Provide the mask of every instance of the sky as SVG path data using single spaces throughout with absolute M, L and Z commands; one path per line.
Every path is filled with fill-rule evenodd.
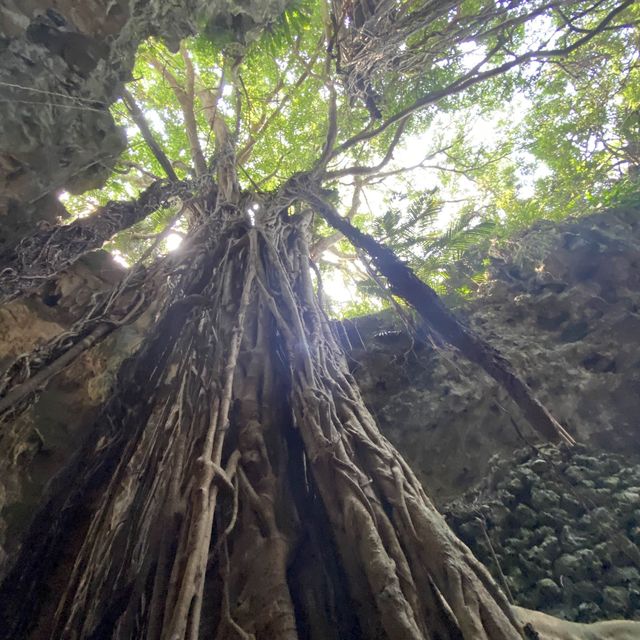
M 437 153 L 425 161 L 425 157 L 434 151 L 434 141 L 441 140 L 436 146 L 445 146 L 458 129 L 451 114 L 442 112 L 436 116 L 431 127 L 422 134 L 409 136 L 396 150 L 392 161 L 386 169 L 390 170 L 402 167 L 414 167 L 424 161 L 425 166 L 416 168 L 401 177 L 388 177 L 378 187 L 365 187 L 360 210 L 369 211 L 373 215 L 381 215 L 387 208 L 385 201 L 390 191 L 406 192 L 407 184 L 416 189 L 440 188 L 443 198 L 452 202 L 445 202 L 434 224 L 435 228 L 444 231 L 451 225 L 461 207 L 460 199 L 479 199 L 479 193 L 475 183 L 464 176 L 456 175 L 452 185 L 444 184 L 441 178 L 442 173 L 438 167 L 447 165 L 446 155 Z M 465 136 L 469 149 L 493 148 L 503 136 L 502 130 L 504 120 L 511 126 L 518 126 L 526 115 L 531 104 L 522 93 L 516 93 L 503 110 L 492 112 L 489 117 L 473 109 L 463 115 L 466 119 Z M 325 292 L 332 304 L 333 310 L 338 316 L 344 308 L 358 301 L 359 297 L 354 281 L 336 268 L 324 275 L 323 282 Z M 519 167 L 534 166 L 534 170 L 530 172 L 523 170 L 517 172 L 519 198 L 526 199 L 533 195 L 536 181 L 549 173 L 549 169 L 524 150 L 515 153 Z M 351 189 L 345 188 L 342 199 L 345 203 L 351 200 Z M 326 251 L 325 259 L 330 263 L 337 261 Z M 468 64 L 474 64 L 471 58 Z

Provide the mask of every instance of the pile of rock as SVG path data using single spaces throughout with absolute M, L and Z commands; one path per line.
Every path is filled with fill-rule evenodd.
M 492 459 L 490 476 L 480 489 L 451 505 L 445 511 L 448 521 L 456 532 L 491 571 L 498 582 L 509 590 L 516 604 L 580 622 L 617 618 L 640 619 L 640 465 L 623 457 L 576 447 L 570 451 L 544 447 L 536 451 L 529 450 L 519 452 L 509 461 Z

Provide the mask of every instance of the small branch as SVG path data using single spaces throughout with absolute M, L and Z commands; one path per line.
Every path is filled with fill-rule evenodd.
M 265 112 L 260 120 L 251 128 L 249 138 L 245 145 L 238 154 L 238 164 L 245 164 L 251 154 L 253 148 L 263 132 L 267 129 L 274 119 L 281 113 L 284 106 L 291 98 L 294 91 L 298 89 L 306 80 L 309 76 L 313 67 L 317 61 L 318 57 L 317 49 L 306 64 L 301 74 L 291 88 L 291 90 L 282 97 L 277 105 L 268 116 Z M 268 104 L 275 98 L 284 85 L 283 75 L 270 95 L 264 102 Z
M 329 100 L 328 121 L 328 128 L 325 142 L 322 153 L 315 166 L 315 171 L 323 170 L 332 155 L 332 151 L 337 137 L 338 128 L 337 119 L 337 97 L 335 87 L 332 83 L 328 87 L 330 94 Z
M 329 92 L 328 111 L 328 125 L 326 137 L 322 153 L 319 158 L 314 167 L 314 171 L 317 173 L 326 167 L 327 163 L 331 157 L 338 133 L 337 96 L 334 80 L 332 76 L 332 57 L 331 53 L 333 46 L 333 38 L 332 25 L 328 15 L 325 10 L 324 20 L 325 24 L 325 34 L 327 45 L 324 67 L 324 83 Z M 322 2 L 322 9 L 326 10 L 326 5 Z
M 360 167 L 358 166 L 326 172 L 324 177 L 330 180 L 335 179 L 349 175 L 358 176 L 372 175 L 383 169 L 390 161 L 393 157 L 393 153 L 403 134 L 409 121 L 409 117 L 400 122 L 385 155 L 380 163 L 372 167 Z
M 154 137 L 143 113 L 130 92 L 124 86 L 122 89 L 122 96 L 126 107 L 133 119 L 147 145 L 171 181 L 177 182 L 178 178 L 174 170 L 170 161 Z

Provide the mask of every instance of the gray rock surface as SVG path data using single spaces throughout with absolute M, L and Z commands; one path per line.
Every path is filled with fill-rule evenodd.
M 101 186 L 109 175 L 117 158 L 126 146 L 125 135 L 115 124 L 107 108 L 119 97 L 121 84 L 129 80 L 138 45 L 152 35 L 162 39 L 172 49 L 176 50 L 182 39 L 196 32 L 196 24 L 210 22 L 219 26 L 217 33 L 229 27 L 225 20 L 233 22 L 233 36 L 247 40 L 256 36 L 260 29 L 282 13 L 286 0 L 34 0 L 5 0 L 0 7 L 0 243 L 13 243 L 36 224 L 46 221 L 51 222 L 66 212 L 55 196 L 61 188 L 76 193 Z
M 579 441 L 597 450 L 640 453 L 640 208 L 631 208 L 559 223 L 539 222 L 507 247 L 495 251 L 489 280 L 479 296 L 456 311 L 484 338 L 502 351 L 544 404 Z M 351 353 L 352 368 L 368 404 L 386 434 L 410 460 L 436 502 L 445 501 L 469 489 L 486 475 L 491 454 L 510 452 L 536 437 L 506 394 L 477 367 L 447 347 L 434 348 L 423 336 L 416 336 L 413 343 L 402 326 L 385 314 L 347 321 L 337 329 Z M 580 472 L 578 481 L 588 486 L 595 480 Z M 637 499 L 630 488 L 626 500 Z M 615 484 L 614 477 L 602 481 Z
M 640 548 L 640 515 L 636 505 L 625 500 L 625 494 L 640 481 L 640 458 L 593 451 L 580 446 L 573 450 L 560 450 L 544 445 L 537 451 L 527 449 L 517 452 L 514 459 L 492 458 L 490 472 L 479 488 L 445 508 L 449 522 L 455 530 L 492 572 L 499 583 L 503 583 L 502 574 L 516 604 L 578 622 L 620 618 L 640 619 Z M 581 481 L 588 478 L 596 480 L 593 487 Z M 596 485 L 610 485 L 599 490 Z

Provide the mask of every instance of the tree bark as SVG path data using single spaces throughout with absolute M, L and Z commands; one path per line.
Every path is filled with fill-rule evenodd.
M 383 437 L 363 403 L 312 286 L 304 219 L 284 219 L 279 208 L 263 210 L 253 227 L 236 208 L 221 207 L 221 233 L 204 241 L 189 268 L 176 275 L 160 322 L 137 355 L 123 366 L 114 395 L 106 404 L 82 452 L 60 480 L 33 523 L 22 550 L 0 589 L 0 638 L 134 638 L 188 640 L 214 635 L 220 640 L 236 638 L 326 640 L 312 622 L 319 611 L 332 612 L 343 626 L 335 629 L 336 638 L 511 640 L 521 638 L 521 629 L 506 600 L 483 567 L 448 528 L 399 454 Z M 300 595 L 301 555 L 309 549 L 322 564 Z M 195 297 L 206 305 L 179 304 Z
M 178 178 L 170 161 L 161 147 L 154 137 L 152 132 L 142 111 L 129 91 L 124 86 L 121 91 L 124 102 L 139 130 L 144 140 L 149 148 L 169 179 L 173 182 L 177 182 Z

